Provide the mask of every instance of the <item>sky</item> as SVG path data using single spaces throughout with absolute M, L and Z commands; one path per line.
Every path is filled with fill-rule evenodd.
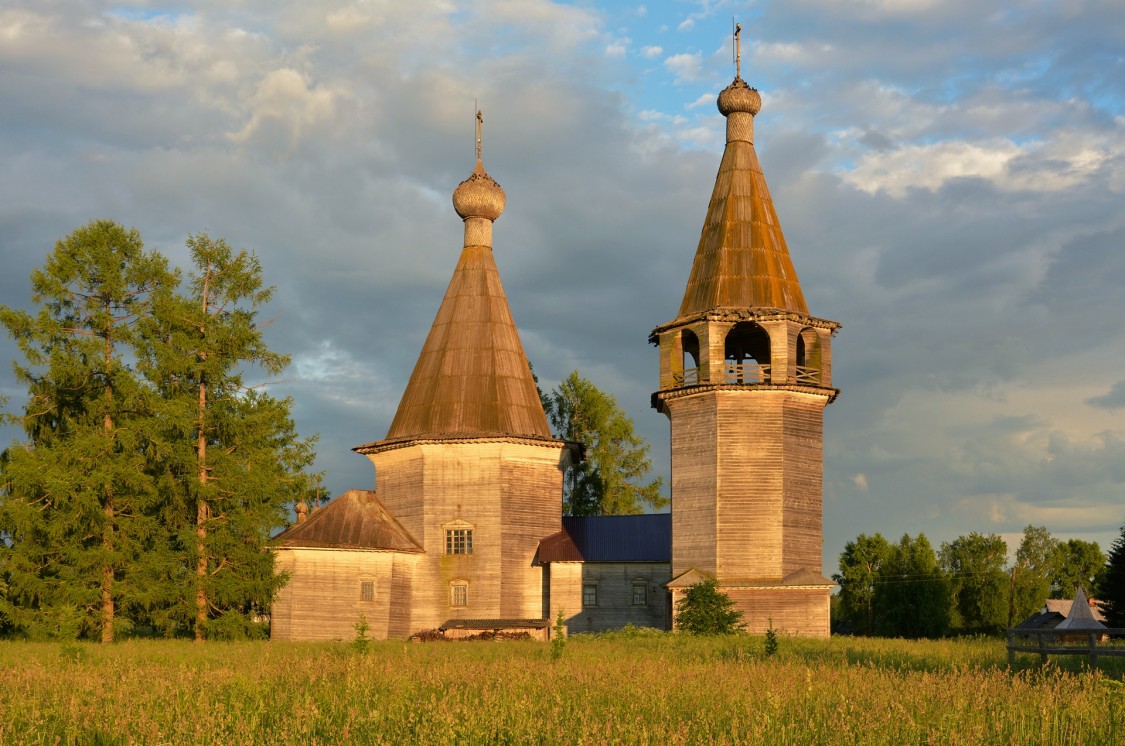
M 507 208 L 494 227 L 494 253 L 526 352 L 547 390 L 575 369 L 615 396 L 651 444 L 655 473 L 668 478 L 670 425 L 648 405 L 659 371 L 647 334 L 678 312 L 724 143 L 724 123 L 714 99 L 733 77 L 731 19 L 742 23 L 742 76 L 763 94 L 755 143 L 811 313 L 843 324 L 833 343 L 833 377 L 842 394 L 824 413 L 824 558 L 830 574 L 846 542 L 863 533 L 927 535 L 936 546 L 972 531 L 1001 534 L 1014 547 L 1027 523 L 1109 547 L 1125 519 L 1125 6 L 1110 0 L 845 0 L 616 2 L 524 0 L 187 1 L 5 0 L 0 10 L 0 303 L 30 306 L 29 275 L 64 235 L 95 218 L 116 219 L 183 267 L 186 236 L 203 231 L 258 254 L 276 296 L 264 313 L 269 344 L 294 362 L 269 390 L 290 398 L 300 433 L 319 435 L 317 464 L 331 493 L 374 485 L 370 462 L 349 448 L 384 437 L 462 247 L 463 229 L 449 198 L 475 162 L 475 107 L 484 111 L 484 165 L 507 192 Z M 24 395 L 7 365 L 0 365 L 0 390 L 17 410 Z M 0 363 L 17 357 L 16 347 L 0 338 Z

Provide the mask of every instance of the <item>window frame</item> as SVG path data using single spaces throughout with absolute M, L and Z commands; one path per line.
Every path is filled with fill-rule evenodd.
M 454 580 L 450 584 L 449 606 L 456 608 L 463 608 L 468 606 L 468 582 L 463 580 Z
M 443 524 L 445 534 L 444 555 L 449 556 L 460 556 L 465 557 L 474 555 L 473 542 L 474 526 L 464 521 L 458 520 Z
M 583 583 L 582 590 L 582 608 L 598 608 L 598 583 Z M 592 603 L 588 601 L 592 597 Z
M 362 602 L 373 602 L 375 599 L 375 581 L 370 579 L 360 579 L 360 589 L 359 600 Z
M 648 594 L 647 581 L 635 580 L 632 584 L 632 606 L 648 606 Z M 638 601 L 638 590 L 641 597 L 641 601 Z

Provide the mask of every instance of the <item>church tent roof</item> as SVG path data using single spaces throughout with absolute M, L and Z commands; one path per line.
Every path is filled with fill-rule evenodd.
M 509 437 L 553 441 L 534 380 L 501 283 L 492 248 L 492 223 L 502 213 L 506 198 L 502 189 L 485 171 L 479 157 L 473 173 L 454 190 L 454 207 L 465 223 L 464 246 L 450 282 L 407 385 L 385 440 L 354 448 L 363 454 L 401 441 Z
M 679 314 L 680 319 L 690 318 L 717 308 L 732 307 L 767 308 L 807 315 L 808 310 L 753 143 L 753 119 L 761 107 L 759 93 L 738 77 L 719 95 L 718 107 L 727 119 L 727 141 Z

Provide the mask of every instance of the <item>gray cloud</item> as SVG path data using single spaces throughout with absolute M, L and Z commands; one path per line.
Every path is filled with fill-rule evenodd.
M 437 3 L 332 5 L 258 0 L 241 4 L 194 2 L 186 14 L 159 18 L 98 3 L 9 3 L 0 13 L 0 26 L 15 30 L 0 47 L 0 253 L 0 299 L 15 306 L 29 303 L 28 275 L 58 238 L 91 219 L 105 216 L 139 228 L 148 243 L 182 262 L 184 236 L 203 229 L 257 252 L 276 291 L 269 341 L 295 359 L 275 393 L 292 396 L 301 432 L 320 432 L 319 460 L 333 492 L 371 485 L 371 466 L 348 448 L 384 436 L 457 258 L 463 234 L 449 195 L 473 167 L 473 99 L 485 112 L 485 164 L 509 195 L 494 232 L 496 259 L 529 357 L 547 388 L 576 367 L 617 396 L 652 443 L 658 470 L 667 473 L 668 421 L 647 407 L 657 365 L 646 334 L 677 312 L 717 167 L 723 124 L 712 105 L 686 109 L 705 89 L 715 94 L 730 78 L 723 21 L 700 59 L 704 81 L 691 88 L 605 60 L 605 11 L 546 2 L 479 4 L 453 13 Z M 1123 12 L 1110 3 L 1087 3 L 1063 24 L 1053 6 L 1019 14 L 964 2 L 924 3 L 914 16 L 875 2 L 843 17 L 834 2 L 767 3 L 747 34 L 743 74 L 764 92 L 756 144 L 812 313 L 844 323 L 833 350 L 840 398 L 825 414 L 825 554 L 829 570 L 845 542 L 863 530 L 894 536 L 923 529 L 939 542 L 972 530 L 1012 532 L 1031 522 L 1101 541 L 1121 523 L 1122 427 L 1111 415 L 1123 400 L 1122 308 L 1125 168 L 1119 58 Z M 680 91 L 661 117 L 637 118 L 637 101 L 656 91 Z M 638 49 L 659 42 L 670 56 L 689 47 L 612 28 Z M 5 368 L 0 392 L 22 394 Z M 0 358 L 17 356 L 10 340 L 0 339 Z

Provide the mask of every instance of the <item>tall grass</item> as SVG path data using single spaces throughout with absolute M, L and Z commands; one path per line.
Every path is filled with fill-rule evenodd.
M 1108 744 L 1125 742 L 1125 688 L 1120 667 L 1091 672 L 1039 666 L 1032 658 L 1009 671 L 1002 640 L 915 642 L 837 638 L 825 642 L 782 638 L 778 654 L 766 658 L 763 638 L 702 639 L 668 634 L 571 637 L 562 657 L 553 661 L 549 645 L 527 641 L 416 644 L 374 641 L 364 656 L 347 644 L 126 642 L 112 646 L 0 643 L 0 743 L 229 743 L 330 744 L 346 740 L 367 743 L 796 743 L 883 744 L 917 743 L 1043 743 Z

